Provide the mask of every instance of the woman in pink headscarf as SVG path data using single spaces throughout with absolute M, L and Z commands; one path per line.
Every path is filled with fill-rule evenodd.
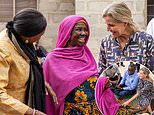
M 125 107 L 121 105 L 121 104 L 117 102 L 116 98 L 110 88 L 111 84 L 109 78 L 107 77 L 100 77 L 97 82 L 96 87 L 95 96 L 97 105 L 100 110 L 103 114 L 104 115 L 135 115 L 135 113 L 137 113 L 141 110 L 138 110 L 138 109 L 131 106 L 125 106 Z
M 99 114 L 99 111 L 95 103 L 94 94 L 94 90 L 98 75 L 96 63 L 90 51 L 86 45 L 89 39 L 90 32 L 88 23 L 87 22 L 83 17 L 79 16 L 72 15 L 65 18 L 61 23 L 59 28 L 58 37 L 56 44 L 56 48 L 51 52 L 47 55 L 46 59 L 43 65 L 44 73 L 46 81 L 50 84 L 56 94 L 58 103 L 54 103 L 49 95 L 47 95 L 46 100 L 46 111 L 48 115 L 66 115 L 71 114 L 75 115 L 94 114 Z
M 116 99 L 113 92 L 111 91 L 110 86 L 109 78 L 107 77 L 100 77 L 98 81 L 96 86 L 96 90 L 95 95 L 97 104 L 101 112 L 105 115 L 116 115 L 117 111 L 118 112 L 120 105 L 116 100 Z

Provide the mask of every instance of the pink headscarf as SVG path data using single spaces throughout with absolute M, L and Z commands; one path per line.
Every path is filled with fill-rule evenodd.
M 117 112 L 119 108 L 120 104 L 117 103 L 119 102 L 117 102 L 113 92 L 110 90 L 110 88 L 105 89 L 106 82 L 107 78 L 105 77 L 100 77 L 97 82 L 96 87 L 95 95 L 96 101 L 96 102 L 101 112 L 105 115 L 116 115 Z
M 90 35 L 89 27 L 87 22 L 84 18 L 80 16 L 73 15 L 65 18 L 61 23 L 59 28 L 58 37 L 55 49 L 47 55 L 46 59 L 43 65 L 44 73 L 46 81 L 49 83 L 55 92 L 57 96 L 58 100 L 58 104 L 56 104 L 52 103 L 52 100 L 50 96 L 46 96 L 46 111 L 48 115 L 63 115 L 65 97 L 75 88 L 85 81 L 89 77 L 94 75 L 96 76 L 98 75 L 96 63 L 90 51 L 86 45 L 86 44 L 82 47 L 64 48 L 67 42 L 71 37 L 71 33 L 75 25 L 79 20 L 83 20 L 85 21 L 88 28 L 89 33 Z M 89 35 L 88 38 L 89 40 Z

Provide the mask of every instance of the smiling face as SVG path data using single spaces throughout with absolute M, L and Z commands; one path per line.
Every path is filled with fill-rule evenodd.
M 76 47 L 74 46 L 82 47 L 86 42 L 87 41 L 89 32 L 88 33 L 88 28 L 84 22 L 80 22 L 78 23 L 74 26 L 70 40 L 68 42 L 67 47 Z
M 118 22 L 114 21 L 114 20 L 111 16 L 108 16 L 104 17 L 106 25 L 107 25 L 107 31 L 111 32 L 113 38 L 114 36 L 114 38 L 117 37 L 118 37 L 124 34 L 125 32 L 126 27 L 126 23 L 122 22 Z
M 139 75 L 140 79 L 146 79 L 148 75 L 143 72 L 145 71 L 140 70 Z

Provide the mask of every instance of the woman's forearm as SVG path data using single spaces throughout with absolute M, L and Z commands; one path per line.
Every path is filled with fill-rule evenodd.
M 128 100 L 129 103 L 136 99 L 138 97 L 138 93 L 136 93 L 133 97 Z

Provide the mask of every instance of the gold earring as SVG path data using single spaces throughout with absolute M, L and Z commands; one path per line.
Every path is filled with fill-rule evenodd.
M 28 43 L 30 42 L 27 40 L 25 40 L 26 45 Z

